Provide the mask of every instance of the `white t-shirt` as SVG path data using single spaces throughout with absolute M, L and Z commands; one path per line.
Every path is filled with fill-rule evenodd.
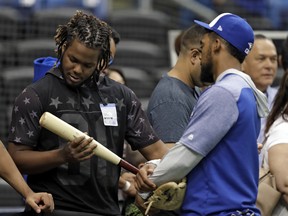
M 268 134 L 267 133 L 268 138 L 263 148 L 263 166 L 265 169 L 269 169 L 268 158 L 268 151 L 271 147 L 276 145 L 286 143 L 288 146 L 288 121 L 286 121 L 281 117 L 283 116 L 279 116 L 270 128 Z M 287 216 L 288 214 L 287 205 L 284 200 L 280 200 L 280 201 L 274 210 L 272 216 Z
M 279 144 L 287 143 L 288 145 L 288 121 L 285 121 L 280 115 L 272 125 L 267 135 L 268 137 L 267 141 L 265 143 L 263 150 L 263 167 L 267 169 L 269 169 L 268 160 L 268 151 L 271 147 L 276 145 Z M 288 115 L 287 118 L 288 120 Z

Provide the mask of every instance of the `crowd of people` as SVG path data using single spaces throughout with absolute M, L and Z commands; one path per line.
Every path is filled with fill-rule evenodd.
M 147 207 L 144 203 L 154 189 L 165 183 L 171 181 L 180 182 L 185 176 L 187 180 L 186 193 L 181 207 L 172 211 L 159 211 L 155 209 L 148 215 L 180 215 L 184 216 L 201 215 L 262 215 L 256 204 L 258 188 L 259 169 L 262 165 L 275 176 L 277 188 L 283 195 L 272 215 L 287 215 L 287 173 L 283 168 L 287 160 L 288 128 L 288 37 L 279 57 L 272 40 L 262 35 L 254 35 L 254 31 L 246 20 L 237 15 L 223 12 L 208 24 L 197 20 L 186 30 L 181 33 L 178 51 L 178 58 L 174 67 L 163 76 L 154 90 L 149 101 L 147 112 L 143 110 L 140 100 L 130 88 L 125 77 L 125 71 L 111 65 L 117 56 L 117 44 L 122 42 L 114 28 L 95 16 L 77 11 L 66 24 L 57 27 L 55 38 L 57 58 L 45 66 L 45 72 L 22 91 L 15 100 L 12 112 L 7 151 L 2 143 L 0 149 L 0 176 L 25 198 L 27 206 L 22 215 L 37 215 L 40 211 L 44 215 L 64 216 L 79 215 L 84 216 L 115 215 L 143 215 Z M 68 142 L 40 126 L 39 120 L 44 112 L 49 112 L 89 135 L 76 137 Z M 115 153 L 139 167 L 139 172 L 135 174 L 124 172 L 120 168 L 94 155 L 95 145 L 91 145 L 93 138 Z M 285 69 L 279 88 L 271 88 L 279 63 Z M 127 202 L 122 210 L 119 206 L 119 190 Z M 27 175 L 27 183 L 23 178 L 21 174 Z M 259 145 L 262 149 L 259 158 Z

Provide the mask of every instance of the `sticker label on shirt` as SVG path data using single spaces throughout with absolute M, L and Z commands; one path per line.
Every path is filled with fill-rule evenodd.
M 100 106 L 103 118 L 104 124 L 106 126 L 118 126 L 117 116 L 116 105 L 114 103 L 110 103 L 106 105 L 100 104 Z

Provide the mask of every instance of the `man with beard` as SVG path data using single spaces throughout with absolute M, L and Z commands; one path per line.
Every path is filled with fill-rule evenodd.
M 123 144 L 125 138 L 134 150 L 139 150 L 147 160 L 161 158 L 168 150 L 164 143 L 159 140 L 152 129 L 138 99 L 132 91 L 125 86 L 110 79 L 106 76 L 98 76 L 107 67 L 111 55 L 110 48 L 111 28 L 104 22 L 92 15 L 78 11 L 66 25 L 60 25 L 56 32 L 55 40 L 57 48 L 58 64 L 41 79 L 28 86 L 16 99 L 13 110 L 9 138 L 8 150 L 21 172 L 28 175 L 27 182 L 34 191 L 47 191 L 53 195 L 55 203 L 55 210 L 52 216 L 70 216 L 74 215 L 89 216 L 110 215 L 117 216 L 121 215 L 118 203 L 118 182 L 121 168 L 93 155 L 94 146 L 90 145 L 92 137 L 119 156 L 123 156 Z M 44 112 L 49 112 L 80 130 L 87 133 L 91 137 L 80 136 L 68 143 L 49 131 L 40 127 L 39 120 Z M 33 215 L 33 212 L 26 212 L 27 215 Z
M 136 189 L 141 192 L 137 198 L 138 205 L 142 206 L 143 199 L 147 199 L 149 192 L 165 182 L 174 181 L 179 181 L 186 176 L 187 180 L 187 190 L 181 208 L 181 215 L 185 216 L 202 215 L 256 215 L 261 215 L 255 204 L 257 196 L 257 191 L 259 172 L 257 140 L 260 128 L 260 118 L 268 114 L 267 99 L 263 93 L 257 89 L 249 76 L 241 72 L 241 64 L 251 49 L 254 41 L 254 35 L 251 26 L 242 18 L 234 14 L 226 13 L 219 15 L 209 24 L 198 21 L 194 21 L 206 29 L 200 45 L 202 53 L 201 64 L 201 81 L 210 83 L 214 81 L 215 83 L 204 91 L 199 98 L 189 123 L 183 135 L 175 145 L 161 160 L 148 162 L 137 175 L 136 182 Z

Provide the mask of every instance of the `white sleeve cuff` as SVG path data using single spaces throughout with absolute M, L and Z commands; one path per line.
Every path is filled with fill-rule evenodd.
M 156 168 L 159 164 L 161 160 L 162 159 L 153 159 L 155 160 L 150 160 L 144 163 L 147 164 L 151 164 L 155 165 Z

